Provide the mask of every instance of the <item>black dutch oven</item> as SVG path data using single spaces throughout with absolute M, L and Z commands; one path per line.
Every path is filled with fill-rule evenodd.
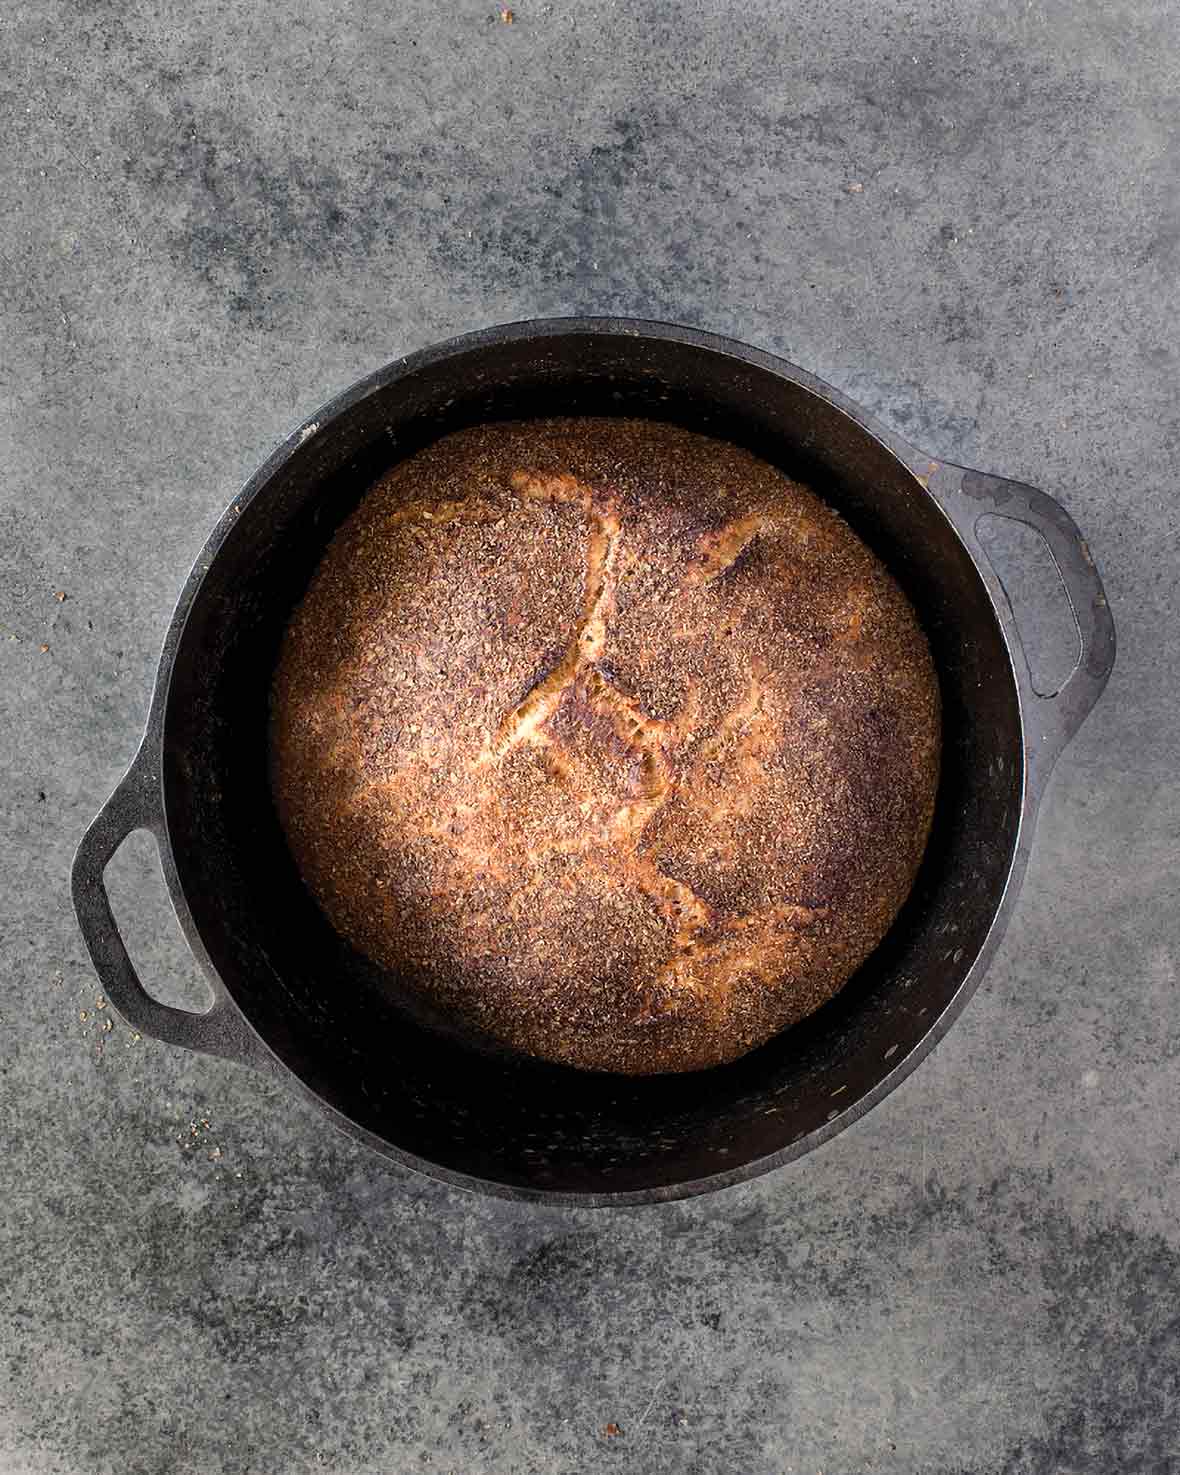
M 1042 491 L 926 456 L 809 374 L 754 348 L 694 330 L 629 320 L 574 319 L 516 324 L 466 336 L 389 364 L 326 405 L 269 457 L 221 519 L 187 580 L 166 636 L 144 738 L 129 770 L 83 838 L 72 867 L 73 900 L 90 955 L 111 1004 L 142 1033 L 289 1077 L 342 1128 L 394 1160 L 451 1183 L 515 1198 L 598 1205 L 670 1200 L 733 1184 L 801 1156 L 849 1125 L 900 1083 L 945 1033 L 976 987 L 1005 928 L 1024 872 L 1039 801 L 1052 765 L 1103 690 L 1115 656 L 1114 628 L 1093 559 L 1070 516 Z M 842 992 L 814 1016 L 733 1065 L 687 1076 L 627 1079 L 478 1054 L 417 1024 L 391 1002 L 392 988 L 334 932 L 299 881 L 270 801 L 267 774 L 267 693 L 282 629 L 335 528 L 388 465 L 441 435 L 472 422 L 556 413 L 627 414 L 673 421 L 744 445 L 815 487 L 883 558 L 917 607 L 937 661 L 944 709 L 943 771 L 931 844 L 913 894 L 884 943 Z M 199 1014 L 158 1003 L 142 986 L 115 925 L 102 877 L 121 841 L 138 828 L 154 832 L 178 921 L 212 985 L 213 1005 Z M 1035 691 L 1009 602 L 976 534 L 980 516 L 992 513 L 1026 522 L 1045 538 L 1079 624 L 1080 661 L 1055 695 Z

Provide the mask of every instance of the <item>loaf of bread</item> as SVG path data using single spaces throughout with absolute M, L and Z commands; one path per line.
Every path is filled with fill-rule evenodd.
M 580 1069 L 635 1074 L 693 1070 L 734 1060 L 829 1000 L 881 941 L 910 890 L 928 837 L 938 776 L 941 714 L 928 645 L 908 602 L 885 568 L 832 509 L 777 469 L 739 448 L 675 427 L 641 420 L 572 418 L 486 425 L 452 434 L 396 466 L 369 492 L 333 538 L 283 641 L 272 698 L 272 780 L 279 816 L 303 879 L 338 932 L 387 970 L 391 986 L 470 1037 Z

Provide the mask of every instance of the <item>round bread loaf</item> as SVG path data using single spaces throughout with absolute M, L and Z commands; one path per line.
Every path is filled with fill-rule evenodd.
M 272 776 L 277 809 L 301 874 L 332 924 L 436 1018 L 519 1052 L 587 1069 L 634 1074 L 692 1070 L 731 1061 L 828 1001 L 880 942 L 909 892 L 927 840 L 938 778 L 940 721 L 937 681 L 925 637 L 897 583 L 833 510 L 778 470 L 741 449 L 676 427 L 640 420 L 578 418 L 490 424 L 452 434 L 390 470 L 337 532 L 285 634 L 272 697 Z

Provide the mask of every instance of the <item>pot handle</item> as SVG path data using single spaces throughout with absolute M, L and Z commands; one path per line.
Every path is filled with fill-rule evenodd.
M 1055 692 L 1046 695 L 1035 690 L 1022 636 L 1012 621 L 1021 656 L 1017 674 L 1031 739 L 1028 758 L 1030 771 L 1042 779 L 1080 726 L 1104 690 L 1114 665 L 1116 646 L 1115 628 L 1101 579 L 1086 540 L 1065 508 L 1043 491 L 1028 485 L 974 470 L 931 462 L 928 476 L 923 477 L 978 561 L 994 567 L 976 529 L 981 516 L 992 514 L 1025 523 L 1043 537 L 1064 587 L 1080 638 L 1079 662 Z
M 124 1020 L 142 1033 L 168 1043 L 262 1067 L 270 1063 L 269 1054 L 211 969 L 207 969 L 214 995 L 213 1005 L 205 1012 L 188 1011 L 159 1002 L 144 989 L 115 922 L 104 880 L 106 867 L 125 840 L 139 828 L 151 831 L 159 843 L 164 833 L 164 820 L 156 765 L 146 740 L 120 783 L 86 831 L 74 856 L 71 873 L 72 899 L 85 944 L 104 993 Z

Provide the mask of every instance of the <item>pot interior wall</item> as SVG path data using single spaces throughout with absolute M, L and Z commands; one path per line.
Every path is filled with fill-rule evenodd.
M 777 1153 L 855 1105 L 903 1061 L 952 1003 L 991 926 L 1013 859 L 1022 801 L 1022 735 L 1008 655 L 979 577 L 943 516 L 893 457 L 841 411 L 765 367 L 674 338 L 573 333 L 503 341 L 494 336 L 357 395 L 267 477 L 230 531 L 198 592 L 177 649 L 165 714 L 165 803 L 178 876 L 202 942 L 233 997 L 280 1058 L 331 1106 L 394 1147 L 445 1169 L 517 1188 L 592 1193 L 676 1188 Z M 806 481 L 836 506 L 888 564 L 916 604 L 936 654 L 944 705 L 943 776 L 934 833 L 914 895 L 884 944 L 840 995 L 815 1016 L 732 1066 L 695 1075 L 630 1081 L 483 1055 L 429 1031 L 389 1003 L 389 982 L 338 938 L 300 884 L 270 803 L 266 758 L 267 696 L 280 634 L 331 533 L 382 469 L 440 434 L 473 421 L 548 413 L 647 414 L 741 442 Z

